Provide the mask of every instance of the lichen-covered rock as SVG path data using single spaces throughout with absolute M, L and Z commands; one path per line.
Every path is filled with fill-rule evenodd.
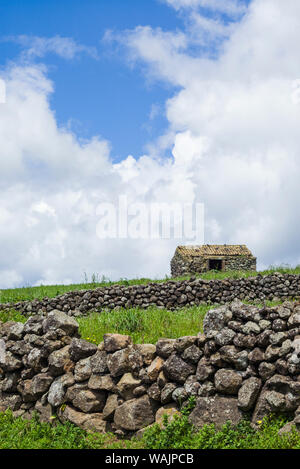
M 252 422 L 255 426 L 259 420 L 260 421 L 266 416 L 272 413 L 289 413 L 296 410 L 300 404 L 300 381 L 294 381 L 289 377 L 276 374 L 267 380 L 259 396 L 252 418 Z
M 143 360 L 143 363 L 148 366 L 149 366 L 154 359 L 156 354 L 156 346 L 153 344 L 137 344 L 136 347 L 137 352 L 140 354 Z
M 147 370 L 147 375 L 150 381 L 155 381 L 158 377 L 160 372 L 161 372 L 164 362 L 164 361 L 160 356 L 156 357 L 148 367 Z
M 68 345 L 64 347 L 51 353 L 48 358 L 49 369 L 50 373 L 54 376 L 58 376 L 62 374 L 67 371 L 73 370 L 75 365 L 73 361 L 71 360 L 69 352 L 70 346 Z
M 119 381 L 115 388 L 118 392 L 121 397 L 125 400 L 129 400 L 133 398 L 134 397 L 133 393 L 134 389 L 140 385 L 141 384 L 141 380 L 133 377 L 132 373 L 125 373 Z
M 262 384 L 260 378 L 252 377 L 244 381 L 238 392 L 238 406 L 244 411 L 248 411 L 253 408 L 255 404 L 261 388 Z
M 80 382 L 85 381 L 89 379 L 92 373 L 92 371 L 89 358 L 85 358 L 78 361 L 77 362 L 74 369 L 74 375 L 75 381 Z
M 214 339 L 217 344 L 217 345 L 222 346 L 228 345 L 232 343 L 234 336 L 235 338 L 236 332 L 231 329 L 227 328 L 229 327 L 224 327 L 222 330 L 217 333 Z
M 176 404 L 172 403 L 173 404 L 167 404 L 159 408 L 156 413 L 155 418 L 155 423 L 159 424 L 162 428 L 164 423 L 165 415 L 169 423 L 173 421 L 175 415 L 179 417 L 181 414 Z
M 244 415 L 237 405 L 237 399 L 230 397 L 225 397 L 216 395 L 211 397 L 199 397 L 196 402 L 196 405 L 189 417 L 189 421 L 197 428 L 201 428 L 204 424 L 215 424 L 216 428 L 219 428 L 229 420 L 234 425 L 238 424 L 243 419 Z
M 214 382 L 216 390 L 220 392 L 225 394 L 236 395 L 242 383 L 242 379 L 241 375 L 237 372 L 229 369 L 219 369 L 215 374 L 214 378 Z
M 193 345 L 197 342 L 197 336 L 183 336 L 185 337 L 181 337 L 175 340 L 174 346 L 174 350 L 180 354 L 184 352 L 185 349 Z
M 43 331 L 43 326 L 42 324 L 44 319 L 41 315 L 36 315 L 29 318 L 24 325 L 23 329 L 22 334 L 29 334 L 42 335 Z
M 95 391 L 88 389 L 82 389 L 77 392 L 72 400 L 72 404 L 77 408 L 82 411 L 87 413 L 92 412 L 101 412 L 105 406 L 106 398 L 104 391 Z
M 130 371 L 129 356 L 130 350 L 127 346 L 127 348 L 120 350 L 108 355 L 107 360 L 107 364 L 109 371 L 113 377 L 117 377 L 122 375 L 125 373 Z
M 120 404 L 119 401 L 120 397 L 116 394 L 110 394 L 107 399 L 106 402 L 105 406 L 103 409 L 102 416 L 103 420 L 108 421 L 113 421 L 115 411 Z
M 43 321 L 42 326 L 44 333 L 50 331 L 54 331 L 60 329 L 64 331 L 67 335 L 71 336 L 78 332 L 79 325 L 74 319 L 63 312 L 58 310 L 52 310 L 48 315 Z
M 10 325 L 9 329 L 7 332 L 7 339 L 10 340 L 21 340 L 24 334 L 24 324 L 19 322 L 12 322 Z
M 186 348 L 183 353 L 182 356 L 183 359 L 188 361 L 194 364 L 198 363 L 199 360 L 203 354 L 203 351 L 201 350 L 194 344 L 189 347 Z
M 167 358 L 173 353 L 176 340 L 177 339 L 160 339 L 156 344 L 156 354 L 163 358 Z
M 132 340 L 130 336 L 126 335 L 116 334 L 104 334 L 103 338 L 104 342 L 104 350 L 111 353 L 125 348 L 132 344 Z
M 74 385 L 75 381 L 73 376 L 70 372 L 66 374 L 61 376 L 55 379 L 51 385 L 48 394 L 47 399 L 50 404 L 54 407 L 58 407 L 64 403 L 65 401 L 65 397 L 66 391 L 68 387 Z
M 89 379 L 88 383 L 88 387 L 93 390 L 97 390 L 112 391 L 115 386 L 114 382 L 109 374 L 103 375 L 96 374 L 92 374 Z
M 97 346 L 85 340 L 76 338 L 73 338 L 73 339 L 70 345 L 69 352 L 71 360 L 75 362 L 79 360 L 84 359 L 94 354 L 97 350 Z
M 107 359 L 108 356 L 106 352 L 102 350 L 97 350 L 89 359 L 90 366 L 92 371 L 92 373 L 101 374 L 106 373 L 110 370 L 108 370 Z
M 197 367 L 183 360 L 180 356 L 176 354 L 172 354 L 164 363 L 163 370 L 168 379 L 180 383 L 184 383 L 188 376 L 195 373 Z
M 204 333 L 206 336 L 212 331 L 220 331 L 225 327 L 226 323 L 226 316 L 227 310 L 226 306 L 225 306 L 218 308 L 209 310 L 206 314 L 203 321 L 203 329 Z

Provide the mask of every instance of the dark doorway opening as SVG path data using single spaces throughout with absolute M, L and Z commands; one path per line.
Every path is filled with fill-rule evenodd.
M 208 266 L 209 270 L 215 270 L 222 271 L 222 260 L 220 259 L 209 259 L 208 264 L 209 264 Z

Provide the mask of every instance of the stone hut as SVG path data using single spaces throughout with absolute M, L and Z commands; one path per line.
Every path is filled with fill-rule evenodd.
M 189 274 L 200 273 L 206 272 L 210 270 L 229 271 L 239 271 L 243 270 L 248 271 L 256 271 L 256 259 L 245 245 L 225 245 L 196 245 L 178 246 L 171 261 L 171 273 L 172 277 L 177 277 Z

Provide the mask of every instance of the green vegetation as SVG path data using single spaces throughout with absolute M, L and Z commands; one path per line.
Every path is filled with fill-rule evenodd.
M 30 421 L 14 417 L 10 410 L 0 414 L 0 449 L 167 449 L 300 449 L 300 434 L 295 430 L 279 437 L 278 431 L 287 421 L 283 418 L 265 419 L 258 430 L 254 430 L 247 420 L 234 427 L 229 422 L 217 431 L 213 425 L 207 425 L 196 432 L 189 422 L 187 417 L 192 406 L 182 409 L 182 415 L 169 422 L 165 418 L 163 427 L 155 424 L 145 431 L 141 439 L 121 440 L 111 433 L 103 434 L 88 433 L 70 423 L 61 424 L 54 417 L 52 425 L 40 422 L 36 413 Z M 77 318 L 82 338 L 97 344 L 103 340 L 103 334 L 110 332 L 117 332 L 130 335 L 135 343 L 154 343 L 161 337 L 175 338 L 186 335 L 194 335 L 201 331 L 205 314 L 214 305 L 200 305 L 202 306 L 187 307 L 174 311 L 169 311 L 155 307 L 145 310 L 137 308 L 123 309 L 116 311 L 104 311 Z M 31 300 L 35 298 L 52 297 L 73 290 L 85 289 L 111 285 L 113 283 L 106 280 L 101 283 L 94 282 L 77 285 L 37 287 L 0 291 L 0 302 L 12 302 L 22 300 Z M 251 276 L 253 272 L 234 272 L 230 273 L 210 272 L 201 277 L 208 279 L 229 277 L 234 278 Z M 7 312 L 0 311 L 0 321 L 17 321 L 24 322 L 28 319 L 17 311 L 11 310 Z M 267 274 L 276 271 L 287 273 L 300 274 L 300 266 L 294 269 L 276 267 L 260 273 Z M 116 283 L 125 285 L 150 282 L 150 279 L 130 280 L 122 280 Z M 271 306 L 280 302 L 266 302 Z
M 87 316 L 83 316 L 76 318 L 79 324 L 79 331 L 82 338 L 98 345 L 103 339 L 104 334 L 113 332 L 128 335 L 132 337 L 134 343 L 151 343 L 155 344 L 159 338 L 176 338 L 188 335 L 196 335 L 203 330 L 203 319 L 210 308 L 217 307 L 217 305 L 202 305 L 186 307 L 173 311 L 152 307 L 146 310 L 137 308 L 124 309 L 91 313 Z M 266 304 L 270 306 L 281 303 L 281 301 L 275 302 L 267 301 Z
M 25 420 L 20 417 L 14 418 L 10 410 L 0 414 L 0 449 L 143 449 L 267 449 L 300 449 L 300 434 L 294 430 L 282 436 L 278 436 L 278 431 L 286 422 L 285 418 L 268 419 L 264 420 L 259 430 L 253 430 L 249 422 L 244 421 L 234 427 L 229 423 L 225 424 L 220 430 L 216 430 L 214 425 L 206 425 L 196 432 L 188 421 L 188 412 L 183 412 L 183 416 L 175 417 L 169 423 L 165 417 L 163 429 L 157 423 L 145 431 L 141 439 L 119 440 L 112 433 L 104 434 L 87 433 L 83 430 L 69 423 L 62 424 L 57 422 L 53 425 L 46 423 L 41 423 L 36 415 L 30 420 Z
M 80 326 L 79 331 L 83 338 L 94 343 L 99 344 L 103 339 L 103 334 L 114 332 L 129 335 L 133 338 L 134 343 L 156 343 L 159 338 L 176 338 L 187 335 L 197 335 L 202 329 L 203 319 L 206 313 L 212 306 L 204 306 L 184 308 L 174 311 L 163 310 L 153 307 L 146 310 L 135 308 L 127 309 L 123 309 L 116 311 L 103 311 L 100 313 L 92 313 L 85 317 L 76 318 Z
M 130 335 L 135 343 L 156 343 L 159 338 L 176 338 L 188 335 L 196 335 L 203 330 L 203 320 L 207 311 L 218 305 L 199 305 L 201 306 L 186 307 L 173 311 L 151 307 L 147 310 L 143 309 L 135 308 L 115 310 L 104 310 L 100 312 L 92 312 L 86 316 L 77 317 L 76 319 L 79 324 L 79 331 L 82 338 L 98 345 L 103 339 L 103 334 L 116 332 L 121 334 Z M 28 318 L 24 316 L 19 312 L 11 310 L 9 311 L 0 311 L 0 322 L 12 321 L 25 322 Z M 281 301 L 275 302 L 269 301 L 265 303 L 270 306 L 281 303 Z
M 24 324 L 28 318 L 21 314 L 21 312 L 17 311 L 13 310 L 5 311 L 0 311 L 0 321 L 3 322 L 12 321 L 19 322 L 23 322 Z
M 286 422 L 285 418 L 264 419 L 259 430 L 254 430 L 248 421 L 243 421 L 234 427 L 229 421 L 220 430 L 216 430 L 214 425 L 205 425 L 199 431 L 195 431 L 188 420 L 188 415 L 179 416 L 175 416 L 169 424 L 165 418 L 165 426 L 162 430 L 157 424 L 146 430 L 143 436 L 143 444 L 146 449 L 168 449 L 172 448 L 177 449 L 300 449 L 300 435 L 295 429 L 287 434 L 282 436 L 278 435 L 278 431 Z
M 105 277 L 100 278 L 97 275 L 93 274 L 90 282 L 85 274 L 84 282 L 79 284 L 39 286 L 33 287 L 28 286 L 14 289 L 6 289 L 0 290 L 0 303 L 7 303 L 28 300 L 41 299 L 47 297 L 52 298 L 71 291 L 93 289 L 100 287 L 107 287 L 113 285 L 127 285 L 147 284 L 151 282 L 162 283 L 160 282 L 185 280 L 189 278 L 189 277 L 170 278 L 166 276 L 165 279 L 152 279 L 144 278 L 127 280 L 129 279 L 121 279 L 118 281 L 113 282 Z M 260 274 L 263 275 L 271 274 L 275 272 L 294 274 L 300 274 L 300 265 L 293 268 L 287 265 L 283 265 L 279 266 L 271 266 L 266 270 L 258 272 L 248 271 L 250 272 L 238 271 L 227 272 L 211 271 L 196 276 L 207 280 L 233 278 L 244 278 Z

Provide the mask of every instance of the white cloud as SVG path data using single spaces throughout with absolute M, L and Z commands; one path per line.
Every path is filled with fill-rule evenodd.
M 0 106 L 0 131 L 1 147 L 0 170 L 0 243 L 2 247 L 0 256 L 1 288 L 23 285 L 83 281 L 85 271 L 90 279 L 93 273 L 113 278 L 142 276 L 147 275 L 159 276 L 169 272 L 169 267 L 161 255 L 162 250 L 169 259 L 177 242 L 133 240 L 100 240 L 95 233 L 98 221 L 96 210 L 99 203 L 107 201 L 117 203 L 119 194 L 126 194 L 131 202 L 172 201 L 173 196 L 181 199 L 174 183 L 178 180 L 189 183 L 189 176 L 182 169 L 178 171 L 171 161 L 160 161 L 145 155 L 137 160 L 130 156 L 115 166 L 110 159 L 110 146 L 108 142 L 97 137 L 83 143 L 73 134 L 63 128 L 59 128 L 49 104 L 49 98 L 53 90 L 53 85 L 47 77 L 47 69 L 39 65 L 14 65 L 10 64 L 3 76 L 7 86 L 7 102 Z M 193 192 L 188 184 L 184 192 L 188 199 Z M 157 256 L 156 264 L 151 263 L 156 252 Z
M 96 137 L 84 143 L 66 129 L 59 128 L 49 102 L 53 87 L 44 67 L 30 64 L 10 65 L 1 76 L 6 82 L 7 94 L 6 104 L 0 104 L 0 136 L 1 146 L 0 169 L 0 284 L 2 288 L 22 284 L 53 283 L 82 281 L 84 272 L 90 276 L 95 273 L 113 278 L 143 276 L 163 276 L 169 272 L 169 262 L 178 240 L 99 240 L 96 235 L 97 218 L 96 208 L 100 202 L 117 202 L 119 194 L 126 194 L 130 202 L 205 202 L 206 243 L 246 243 L 258 257 L 260 267 L 277 262 L 300 263 L 298 234 L 300 227 L 298 203 L 300 160 L 299 122 L 300 118 L 300 105 L 295 93 L 300 75 L 298 42 L 300 38 L 300 6 L 293 1 L 254 0 L 242 20 L 236 23 L 218 56 L 212 59 L 195 52 L 189 54 L 189 46 L 195 40 L 189 25 L 185 31 L 166 32 L 148 27 L 138 27 L 122 36 L 132 59 L 141 61 L 153 79 L 165 80 L 180 88 L 165 105 L 169 128 L 146 154 L 137 159 L 129 156 L 116 165 L 111 162 L 109 142 Z M 171 151 L 168 159 L 159 156 L 169 147 Z
M 182 87 L 167 103 L 167 115 L 170 125 L 168 136 L 175 133 L 173 155 L 179 155 L 193 168 L 190 183 L 197 199 L 203 201 L 206 207 L 206 242 L 248 243 L 258 257 L 261 266 L 276 262 L 298 263 L 300 259 L 299 249 L 295 234 L 300 226 L 297 189 L 300 167 L 300 147 L 298 126 L 300 113 L 297 85 L 300 74 L 298 42 L 300 38 L 300 6 L 291 0 L 283 3 L 278 0 L 253 0 L 242 19 L 235 23 L 217 58 L 210 59 L 201 52 L 189 55 L 189 45 L 195 44 L 195 37 L 191 30 L 191 19 L 195 12 L 188 12 L 186 31 L 173 33 L 184 35 L 185 51 L 176 46 L 168 50 L 168 42 L 163 31 L 147 28 L 140 28 L 131 33 L 127 45 L 147 64 L 152 75 Z M 170 1 L 174 7 L 204 7 L 204 2 Z M 194 148 L 201 149 L 203 138 L 209 146 L 200 159 Z M 219 36 L 221 31 L 210 28 L 213 37 Z
M 215 11 L 232 15 L 240 15 L 246 11 L 246 7 L 244 2 L 240 0 L 163 0 L 168 4 L 177 10 L 184 9 L 196 9 L 200 7 Z
M 65 59 L 72 59 L 77 55 L 83 53 L 87 54 L 96 59 L 98 55 L 96 47 L 89 47 L 78 43 L 72 38 L 64 37 L 57 35 L 49 38 L 25 35 L 20 35 L 18 36 L 9 36 L 5 38 L 5 40 L 19 44 L 24 50 L 22 54 L 23 58 L 30 59 L 30 60 L 36 57 L 41 58 L 49 53 L 53 53 Z

